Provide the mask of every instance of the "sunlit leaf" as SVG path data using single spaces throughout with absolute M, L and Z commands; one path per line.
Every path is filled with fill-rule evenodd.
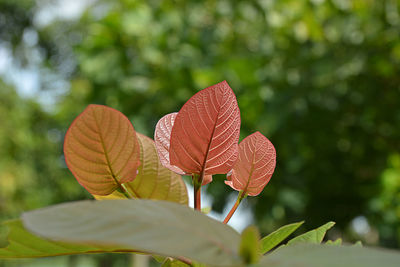
M 127 184 L 128 190 L 131 190 L 136 197 L 143 198 L 173 201 L 184 204 L 188 204 L 188 198 L 186 186 L 181 176 L 164 167 L 159 161 L 154 141 L 151 139 L 141 134 L 138 134 L 138 138 L 141 150 L 141 161 L 142 163 L 138 170 L 139 170 L 138 174 L 135 180 Z
M 108 245 L 112 245 L 134 249 L 144 252 L 173 257 L 182 257 L 202 263 L 221 266 L 234 265 L 240 261 L 238 250 L 240 238 L 239 234 L 232 228 L 186 206 L 170 202 L 138 199 L 128 200 L 83 201 L 58 205 L 26 213 L 22 216 L 25 227 L 34 233 L 53 240 L 61 240 L 65 242 L 73 242 Z
M 379 266 L 390 267 L 398 267 L 400 260 L 400 253 L 393 250 L 378 249 L 362 247 L 346 246 L 338 246 L 314 244 L 301 244 L 293 246 L 287 246 L 263 257 L 258 266 L 267 267 L 297 267 L 301 266 L 310 267 L 375 267 Z
M 0 249 L 0 258 L 29 258 L 65 255 L 94 253 L 115 252 L 133 252 L 134 250 L 127 248 L 111 246 L 96 246 L 81 244 L 78 245 L 61 242 L 51 241 L 35 235 L 26 230 L 21 221 L 22 220 L 12 220 L 4 223 L 9 229 L 9 233 L 7 237 L 8 243 L 6 247 Z
M 321 243 L 327 231 L 332 228 L 335 224 L 335 222 L 329 222 L 313 230 L 309 231 L 290 240 L 287 244 L 288 245 L 292 245 L 302 243 L 312 243 L 317 244 Z
M 141 164 L 138 169 L 138 174 L 133 182 L 125 183 L 126 188 L 130 191 L 133 196 L 139 198 L 155 199 L 160 200 L 166 200 L 188 205 L 188 195 L 186 186 L 181 176 L 163 166 L 160 162 L 158 158 L 155 145 L 153 140 L 141 134 L 137 133 L 137 135 L 140 147 L 140 160 Z M 115 190 L 110 196 L 95 196 L 96 199 L 125 199 L 126 197 L 121 193 Z
M 80 184 L 87 189 L 90 193 L 100 195 L 108 195 L 121 186 L 120 184 L 131 181 L 136 177 L 137 169 L 140 163 L 139 158 L 140 150 L 134 129 L 129 119 L 117 110 L 105 106 L 97 105 L 89 105 L 74 121 L 69 128 L 65 137 L 64 150 L 65 159 L 68 167 Z
M 202 90 L 189 99 L 181 109 L 175 119 L 171 134 L 170 151 L 170 160 L 172 165 L 176 165 L 186 173 L 207 174 L 227 173 L 231 169 L 237 158 L 238 150 L 238 143 L 240 127 L 240 113 L 234 93 L 225 81 Z
M 239 157 L 232 170 L 227 177 L 228 180 L 224 182 L 235 190 L 242 191 L 246 195 L 255 196 L 259 194 L 270 180 L 274 171 L 276 163 L 276 152 L 274 147 L 268 139 L 259 132 L 256 132 L 243 139 L 239 146 Z
M 260 239 L 259 233 L 258 229 L 254 226 L 249 226 L 242 232 L 241 237 L 241 241 L 239 251 L 239 253 L 242 258 L 244 263 L 249 264 L 253 264 L 258 262 L 260 256 L 259 252 L 260 248 L 259 238 Z
M 265 254 L 266 253 L 272 249 L 285 239 L 303 224 L 305 222 L 301 221 L 303 222 L 294 223 L 283 226 L 278 229 L 270 234 L 261 239 L 261 254 Z
M 183 175 L 191 175 L 191 173 L 185 173 L 178 167 L 170 164 L 170 141 L 171 131 L 174 124 L 175 119 L 178 113 L 171 113 L 166 115 L 159 120 L 156 126 L 155 131 L 154 138 L 157 151 L 160 161 L 163 166 L 173 171 L 178 174 Z M 212 175 L 205 175 L 203 179 L 202 185 L 206 185 L 212 181 Z
M 186 175 L 179 167 L 171 165 L 170 162 L 169 149 L 170 151 L 170 137 L 172 129 L 176 116 L 179 113 L 175 112 L 166 115 L 161 118 L 156 125 L 155 129 L 154 138 L 155 143 L 160 162 L 167 168 L 179 174 Z

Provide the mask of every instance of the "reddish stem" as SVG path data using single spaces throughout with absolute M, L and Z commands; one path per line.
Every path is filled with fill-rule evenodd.
M 200 211 L 201 209 L 201 189 L 203 177 L 203 175 L 193 174 L 192 176 L 192 180 L 194 188 L 194 209 Z
M 201 186 L 196 189 L 195 187 L 194 196 L 194 207 L 195 209 L 200 211 L 201 209 Z
M 223 222 L 225 224 L 227 224 L 233 215 L 237 208 L 241 202 L 246 196 L 247 195 L 243 194 L 243 191 L 240 191 L 237 199 L 235 203 L 226 217 Z

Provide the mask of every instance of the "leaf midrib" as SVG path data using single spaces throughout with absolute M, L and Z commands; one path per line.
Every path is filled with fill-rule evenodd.
M 100 142 L 103 149 L 107 164 L 107 165 L 109 168 L 111 175 L 111 176 L 115 182 L 120 188 L 121 186 L 121 185 L 116 177 L 110 162 L 108 154 L 106 149 L 105 146 L 104 140 L 101 131 L 100 126 L 95 113 L 96 112 L 92 111 L 93 116 L 95 121 L 98 133 L 100 138 Z M 104 113 L 105 112 L 101 113 L 104 114 Z
M 219 105 L 217 115 L 213 125 L 213 129 L 209 140 L 210 140 L 207 146 L 206 154 L 202 165 L 202 169 L 200 175 L 201 179 L 202 179 L 201 183 L 203 182 L 204 176 L 205 174 L 207 161 L 210 150 L 211 143 L 212 143 L 216 127 L 219 117 L 221 110 L 221 105 L 222 104 L 218 103 Z M 224 97 L 223 95 L 222 99 Z

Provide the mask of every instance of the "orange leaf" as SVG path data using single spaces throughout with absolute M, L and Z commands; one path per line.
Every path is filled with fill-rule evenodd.
M 250 196 L 255 196 L 259 194 L 270 180 L 274 171 L 276 163 L 276 152 L 272 143 L 264 136 L 260 132 L 256 132 L 243 139 L 239 146 L 239 157 L 232 170 L 231 175 L 228 175 L 225 183 L 236 190 L 241 191 Z
M 226 173 L 231 169 L 237 158 L 238 152 L 238 143 L 240 127 L 240 113 L 234 93 L 227 83 L 224 81 L 202 90 L 189 99 L 181 109 L 175 119 L 171 134 L 170 151 L 170 163 L 182 169 L 185 173 L 210 175 L 220 173 Z
M 138 167 L 140 163 L 139 159 L 140 149 L 134 128 L 127 117 L 115 109 L 100 105 L 89 105 L 73 122 L 67 132 L 64 143 L 64 153 L 66 162 L 68 167 L 80 184 L 88 190 L 91 194 L 102 195 L 106 195 L 110 194 L 122 184 L 133 180 L 136 176 Z
M 183 175 L 192 175 L 184 172 L 178 167 L 170 164 L 169 152 L 170 150 L 170 141 L 171 131 L 174 124 L 175 119 L 178 113 L 174 112 L 166 115 L 161 118 L 156 125 L 154 137 L 157 152 L 159 159 L 163 166 L 178 174 Z M 212 181 L 212 175 L 206 175 L 203 180 L 203 184 L 201 185 L 206 185 Z

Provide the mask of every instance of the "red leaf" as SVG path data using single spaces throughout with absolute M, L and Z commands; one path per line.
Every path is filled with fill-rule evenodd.
M 170 152 L 170 137 L 172 128 L 174 124 L 175 119 L 178 113 L 174 112 L 166 115 L 161 118 L 158 122 L 155 129 L 154 139 L 159 159 L 163 166 L 178 174 L 183 175 L 191 175 L 184 172 L 178 167 L 170 164 L 170 160 L 169 156 Z M 212 175 L 206 175 L 203 180 L 203 185 L 210 183 L 212 180 Z
M 88 190 L 91 194 L 102 195 L 106 195 L 110 194 L 122 184 L 134 180 L 139 165 L 140 149 L 134 128 L 127 117 L 118 111 L 109 107 L 98 105 L 89 105 L 73 122 L 67 132 L 64 143 L 64 153 L 66 162 L 68 167 L 80 184 Z
M 240 113 L 234 93 L 227 83 L 224 81 L 215 85 L 202 90 L 189 99 L 184 105 L 176 117 L 174 125 L 171 132 L 170 155 L 170 161 L 172 165 L 176 165 L 186 173 L 207 174 L 227 173 L 231 169 L 237 158 L 238 150 L 238 143 L 240 127 Z
M 272 143 L 264 136 L 260 132 L 256 132 L 243 139 L 239 146 L 239 157 L 232 170 L 231 175 L 228 175 L 225 183 L 234 189 L 239 191 L 243 190 L 246 195 L 255 196 L 259 194 L 270 180 L 274 171 L 276 163 L 276 152 Z

